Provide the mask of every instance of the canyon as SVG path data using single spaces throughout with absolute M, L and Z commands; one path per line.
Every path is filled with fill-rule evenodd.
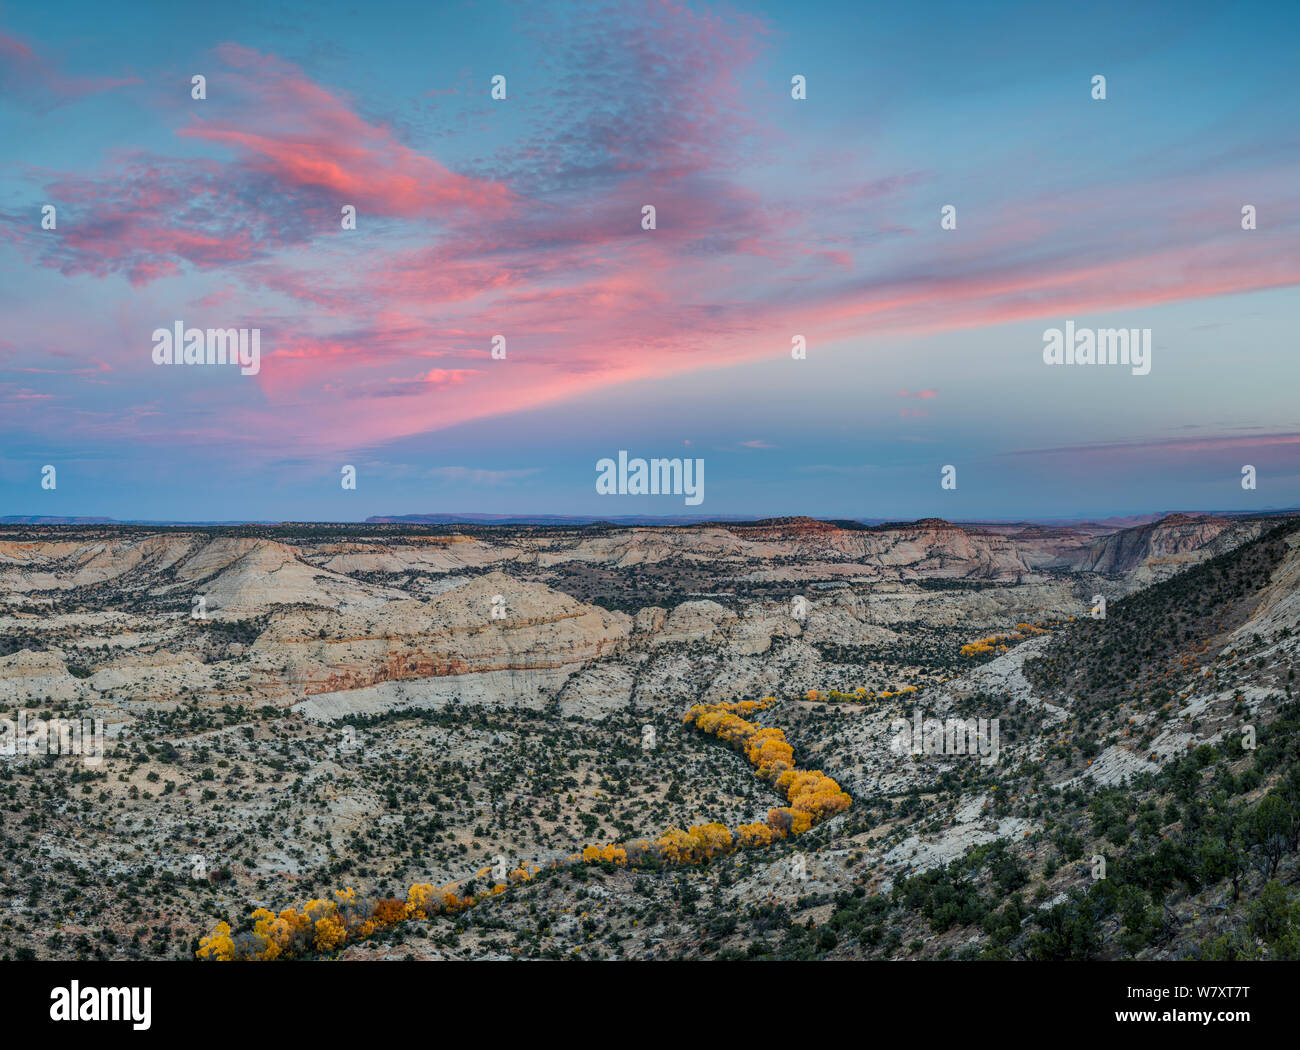
M 800 765 L 835 777 L 854 807 L 790 841 L 710 863 L 690 877 L 718 908 L 776 908 L 795 925 L 828 921 L 843 894 L 892 903 L 900 885 L 990 852 L 1027 871 L 1058 851 L 1060 801 L 1157 778 L 1199 747 L 1223 745 L 1247 716 L 1262 724 L 1283 716 L 1297 641 L 1299 560 L 1285 519 L 1178 515 L 1125 527 L 1105 523 L 960 525 L 936 519 L 876 525 L 797 518 L 668 526 L 367 523 L 190 527 L 12 524 L 0 525 L 0 709 L 101 721 L 109 745 L 101 768 L 77 771 L 71 758 L 0 757 L 17 818 L 4 817 L 5 846 L 18 866 L 0 901 L 0 945 L 46 956 L 144 951 L 185 956 L 216 919 L 289 904 L 344 883 L 376 896 L 406 891 L 401 882 L 470 880 L 489 861 L 552 866 L 589 845 L 659 835 L 670 827 L 758 820 L 781 801 L 737 757 L 680 727 L 690 705 L 773 697 L 770 723 L 785 729 Z M 576 950 L 628 958 L 699 953 L 671 880 L 599 867 L 573 884 L 544 879 L 463 915 L 346 947 L 345 957 L 387 957 L 397 941 L 419 957 L 513 957 Z M 1212 621 L 1171 613 L 1181 663 L 1167 667 L 1124 613 L 1249 557 L 1244 597 Z M 899 753 L 891 725 L 916 718 L 1000 720 L 999 756 L 993 769 L 960 755 Z M 1133 688 L 1108 681 L 1084 648 L 1068 662 L 1057 655 L 1101 632 L 1108 650 L 1137 646 Z M 1035 875 L 1043 903 L 1064 901 L 1079 878 L 1060 858 Z M 932 931 L 907 939 L 936 957 L 981 943 Z M 597 901 L 614 916 L 595 933 L 574 919 L 575 901 Z M 160 885 L 160 894 L 128 904 L 104 885 Z M 655 923 L 615 904 L 633 879 Z M 541 895 L 549 902 L 546 936 L 520 929 Z M 154 948 L 123 946 L 129 929 L 144 929 Z M 1106 596 L 1110 621 L 1092 622 L 1093 596 Z M 726 934 L 709 951 L 764 942 Z M 857 957 L 877 951 L 860 939 L 839 949 Z M 517 931 L 508 945 L 493 931 L 500 922 Z

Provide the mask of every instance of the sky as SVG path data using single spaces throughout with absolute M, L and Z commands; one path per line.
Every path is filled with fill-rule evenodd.
M 443 513 L 1045 519 L 1206 509 L 1243 511 L 1300 506 L 1300 5 L 1289 3 L 743 3 L 140 3 L 47 3 L 0 6 L 0 515 L 82 515 L 134 520 L 360 520 L 371 515 Z M 704 497 L 598 493 L 598 461 L 641 457 L 703 461 Z M 1045 331 L 1149 328 L 1150 368 L 1044 362 Z M 156 331 L 258 330 L 259 367 L 155 363 Z

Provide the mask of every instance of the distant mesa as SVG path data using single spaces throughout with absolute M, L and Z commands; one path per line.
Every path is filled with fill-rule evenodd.
M 99 525 L 116 523 L 114 518 L 101 517 L 55 516 L 33 515 L 9 515 L 0 517 L 0 524 L 59 525 Z
M 369 516 L 362 521 L 313 522 L 282 519 L 125 519 L 85 515 L 0 515 L 0 526 L 125 526 L 162 528 L 313 527 L 347 528 L 362 525 L 382 525 L 584 527 L 722 527 L 767 530 L 791 534 L 870 530 L 891 531 L 905 529 L 960 532 L 974 529 L 1016 526 L 1025 530 L 1060 530 L 1079 526 L 1115 531 L 1159 523 L 1164 526 L 1183 526 L 1218 519 L 1236 520 L 1293 517 L 1300 513 L 1300 508 L 1265 508 L 1255 511 L 1181 511 L 1106 517 L 984 518 L 954 521 L 932 516 L 913 521 L 881 518 L 817 518 L 805 515 L 770 517 L 751 515 L 629 515 L 601 517 L 588 515 L 436 513 Z
M 444 525 L 451 524 L 569 526 L 602 525 L 698 525 L 713 522 L 754 522 L 752 515 L 717 516 L 713 517 L 680 515 L 674 516 L 631 515 L 607 517 L 536 514 L 450 514 L 419 514 L 371 516 L 365 519 L 365 524 L 423 524 Z

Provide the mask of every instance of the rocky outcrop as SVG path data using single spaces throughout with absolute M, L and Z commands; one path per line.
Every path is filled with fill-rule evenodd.
M 1079 570 L 1114 575 L 1131 574 L 1145 569 L 1143 583 L 1154 582 L 1192 564 L 1197 563 L 1258 536 L 1262 529 L 1260 522 L 1175 514 L 1155 522 L 1119 531 L 1095 540 L 1074 560 L 1073 567 Z
M 535 672 L 582 668 L 610 654 L 633 632 L 631 616 L 584 604 L 543 585 L 522 583 L 499 572 L 467 580 L 427 602 L 406 600 L 391 602 L 381 609 L 281 614 L 253 648 L 291 666 L 297 691 L 305 695 L 367 688 L 381 683 L 498 672 Z
M 10 651 L 47 646 L 47 652 L 0 656 L 0 696 L 16 704 L 54 700 L 148 704 L 198 697 L 220 702 L 293 704 L 307 697 L 339 696 L 341 704 L 441 703 L 454 696 L 504 703 L 555 700 L 567 712 L 593 718 L 631 703 L 655 707 L 746 693 L 856 685 L 854 661 L 904 643 L 917 622 L 979 634 L 1024 620 L 1066 618 L 1082 611 L 1071 581 L 1039 570 L 1062 565 L 1070 551 L 1087 571 L 1139 574 L 1175 570 L 1258 531 L 1258 523 L 1178 516 L 1090 541 L 1088 528 L 958 526 L 937 518 L 872 527 L 794 518 L 739 524 L 590 529 L 535 529 L 349 538 L 283 529 L 259 536 L 210 530 L 88 530 L 44 537 L 0 533 L 0 596 L 18 611 L 0 622 L 14 640 Z M 674 573 L 706 570 L 719 598 L 685 597 L 622 612 L 574 597 L 565 587 L 585 573 L 634 582 L 644 572 Z M 72 590 L 84 604 L 113 611 L 52 616 L 46 607 Z M 978 581 L 980 587 L 921 587 L 926 580 Z M 192 620 L 188 611 L 195 596 L 204 598 L 207 620 Z M 1294 601 L 1293 581 L 1279 586 L 1276 603 Z M 794 594 L 806 603 L 806 614 L 795 615 Z

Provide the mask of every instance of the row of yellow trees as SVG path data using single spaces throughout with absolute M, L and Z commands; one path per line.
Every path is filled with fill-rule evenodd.
M 406 898 L 359 898 L 351 887 L 334 892 L 335 900 L 315 899 L 298 909 L 291 907 L 276 914 L 262 907 L 251 914 L 252 930 L 234 934 L 226 921 L 219 922 L 211 934 L 201 939 L 197 957 L 207 961 L 268 961 L 318 952 L 330 952 L 409 919 L 426 919 L 441 914 L 453 914 L 470 909 L 484 899 L 506 892 L 507 884 L 500 882 L 478 895 L 464 894 L 458 882 L 439 887 L 424 882 L 412 885 Z M 529 881 L 538 869 L 521 866 L 508 874 L 510 884 Z M 478 871 L 478 878 L 488 875 L 489 868 Z
M 1007 652 L 1011 644 L 1022 642 L 1033 636 L 1049 633 L 1048 629 L 1027 623 L 1018 623 L 1014 633 L 994 635 L 969 643 L 961 647 L 960 653 L 962 657 L 973 657 L 996 651 Z
M 793 751 L 780 728 L 761 728 L 743 717 L 768 707 L 775 701 L 770 697 L 760 701 L 693 705 L 683 718 L 701 731 L 727 741 L 743 752 L 760 777 L 772 783 L 787 799 L 789 806 L 771 809 L 766 825 L 775 839 L 800 834 L 811 826 L 848 808 L 852 801 L 836 781 L 819 771 L 800 770 L 793 765 Z M 743 825 L 736 830 L 750 840 L 747 844 L 764 844 L 760 825 Z
M 744 824 L 732 829 L 715 822 L 682 829 L 670 828 L 656 839 L 590 846 L 568 858 L 575 863 L 641 864 L 652 858 L 668 864 L 698 864 L 741 848 L 759 847 L 805 832 L 815 824 L 848 808 L 852 801 L 836 781 L 820 772 L 795 768 L 792 749 L 779 728 L 761 728 L 743 717 L 768 708 L 775 700 L 693 704 L 683 721 L 736 747 L 790 804 L 770 810 L 766 822 Z M 460 884 L 411 886 L 406 898 L 359 899 L 351 888 L 335 892 L 335 900 L 310 900 L 302 909 L 288 908 L 277 914 L 263 908 L 252 913 L 252 930 L 233 934 L 228 922 L 219 922 L 211 934 L 201 939 L 198 958 L 213 961 L 270 960 L 333 950 L 409 919 L 422 919 L 465 911 L 487 898 L 506 892 L 508 884 L 499 882 L 480 894 L 463 894 Z M 509 885 L 529 881 L 539 869 L 522 866 L 508 873 Z M 477 877 L 488 875 L 490 869 L 484 868 Z
M 762 847 L 789 836 L 802 834 L 815 824 L 848 808 L 852 801 L 834 780 L 821 772 L 794 768 L 793 751 L 780 728 L 761 728 L 743 717 L 768 708 L 775 701 L 771 697 L 758 701 L 751 700 L 692 705 L 683 721 L 740 749 L 762 778 L 770 782 L 788 800 L 789 806 L 770 809 L 766 822 L 747 823 L 730 830 L 720 822 L 692 826 L 685 830 L 671 828 L 655 839 L 588 847 L 572 859 L 590 863 L 639 864 L 649 853 L 670 864 L 698 864 L 741 848 Z
M 891 699 L 918 691 L 918 686 L 910 685 L 894 690 L 883 690 L 879 692 L 862 687 L 856 688 L 851 694 L 834 689 L 827 691 L 809 689 L 803 699 L 815 702 L 840 702 L 857 703 Z

